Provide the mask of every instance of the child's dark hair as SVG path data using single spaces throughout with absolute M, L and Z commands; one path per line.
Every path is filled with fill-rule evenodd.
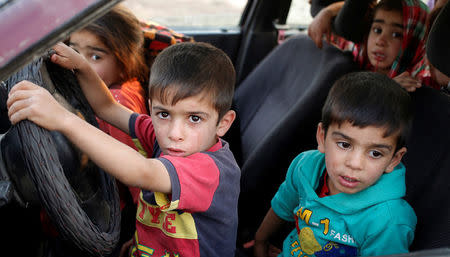
M 408 93 L 396 82 L 385 75 L 374 72 L 354 72 L 348 74 L 337 80 L 331 89 L 322 110 L 322 122 L 325 133 L 325 136 L 329 126 L 334 123 L 340 125 L 344 122 L 348 121 L 354 126 L 362 128 L 369 126 L 381 127 L 386 128 L 385 137 L 398 133 L 396 151 L 404 146 L 409 133 L 413 117 L 413 113 L 411 99 Z
M 124 82 L 133 78 L 137 78 L 140 82 L 144 82 L 148 81 L 148 68 L 145 62 L 143 45 L 144 37 L 139 21 L 133 13 L 121 4 L 118 4 L 103 16 L 99 18 L 82 29 L 90 32 L 99 37 L 102 42 L 115 56 L 124 75 L 122 79 Z
M 151 69 L 151 73 L 149 87 L 149 99 L 160 99 L 162 103 L 174 105 L 180 100 L 197 95 L 203 95 L 211 99 L 212 106 L 218 111 L 219 121 L 230 108 L 234 92 L 235 80 L 235 71 L 232 62 L 223 51 L 207 43 L 196 42 L 198 43 L 179 43 L 171 46 L 165 49 L 156 57 Z

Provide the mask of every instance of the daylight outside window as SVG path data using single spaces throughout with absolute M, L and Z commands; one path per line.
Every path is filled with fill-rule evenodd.
M 239 25 L 240 18 L 247 2 L 246 0 L 179 0 L 159 1 L 137 0 L 127 0 L 122 2 L 131 9 L 140 20 L 155 22 L 173 28 L 191 28 L 196 27 L 201 28 L 216 27 L 234 27 Z
M 178 0 L 160 1 L 138 0 L 125 0 L 123 3 L 131 9 L 140 20 L 155 22 L 168 27 L 178 29 L 187 29 L 227 28 L 239 26 L 240 19 L 248 0 Z M 293 0 L 291 6 L 287 22 L 287 24 L 306 26 L 310 23 L 312 19 L 309 12 L 310 5 L 308 0 Z
M 310 10 L 310 5 L 308 0 L 292 0 L 290 8 L 286 22 L 286 24 L 290 25 L 294 27 L 307 27 L 311 22 L 313 18 L 311 17 Z

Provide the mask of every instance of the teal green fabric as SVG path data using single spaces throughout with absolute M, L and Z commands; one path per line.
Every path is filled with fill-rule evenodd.
M 325 155 L 316 150 L 305 152 L 296 157 L 289 167 L 285 180 L 280 187 L 271 202 L 274 212 L 281 218 L 288 221 L 296 221 L 297 228 L 292 231 L 284 242 L 282 256 L 365 256 L 391 254 L 408 252 L 408 248 L 412 242 L 417 219 L 413 210 L 407 202 L 402 199 L 406 192 L 405 179 L 405 167 L 400 162 L 391 173 L 383 174 L 375 184 L 364 190 L 354 194 L 339 193 L 335 195 L 319 198 L 315 192 L 322 174 L 325 170 Z

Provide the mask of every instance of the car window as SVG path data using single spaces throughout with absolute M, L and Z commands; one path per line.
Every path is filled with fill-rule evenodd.
M 242 13 L 248 0 L 179 0 L 159 1 L 137 0 L 127 0 L 122 2 L 131 9 L 140 20 L 155 22 L 165 26 L 177 29 L 195 28 L 198 29 L 216 27 L 226 28 L 238 26 Z
M 307 27 L 311 22 L 313 18 L 312 17 L 310 13 L 310 5 L 308 0 L 292 0 L 286 23 L 288 25 L 291 27 Z

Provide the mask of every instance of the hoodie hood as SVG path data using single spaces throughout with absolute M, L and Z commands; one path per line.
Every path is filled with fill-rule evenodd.
M 405 166 L 401 163 L 395 167 L 394 171 L 382 175 L 376 183 L 362 191 L 352 194 L 341 193 L 334 195 L 318 199 L 318 201 L 337 212 L 345 214 L 350 214 L 361 211 L 361 210 L 383 202 L 400 199 L 405 196 L 406 191 L 405 180 Z

